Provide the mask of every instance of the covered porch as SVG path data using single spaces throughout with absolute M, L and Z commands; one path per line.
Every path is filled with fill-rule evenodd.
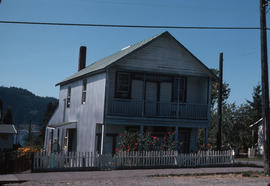
M 96 138 L 96 152 L 103 154 L 115 154 L 116 150 L 120 150 L 120 144 L 119 146 L 120 139 L 120 135 L 122 135 L 126 132 L 134 132 L 142 135 L 143 133 L 150 132 L 151 136 L 162 140 L 171 133 L 174 133 L 174 141 L 177 145 L 175 150 L 182 153 L 188 153 L 197 152 L 198 149 L 197 144 L 198 128 L 187 127 L 175 126 L 171 125 L 167 126 L 161 125 L 160 126 L 156 125 L 125 125 L 113 124 L 109 124 L 104 126 L 103 131 L 100 124 L 97 129 Z M 208 128 L 205 128 L 205 143 L 208 144 Z

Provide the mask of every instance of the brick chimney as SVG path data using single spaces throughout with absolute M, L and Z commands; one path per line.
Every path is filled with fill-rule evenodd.
M 87 50 L 86 46 L 81 46 L 80 49 L 79 54 L 78 67 L 78 71 L 79 71 L 85 68 L 86 64 L 86 50 Z

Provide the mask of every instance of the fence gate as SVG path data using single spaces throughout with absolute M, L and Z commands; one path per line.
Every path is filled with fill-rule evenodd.
M 101 170 L 111 170 L 115 168 L 115 162 L 113 156 L 110 154 L 106 154 L 102 155 L 99 155 L 98 159 L 98 163 Z

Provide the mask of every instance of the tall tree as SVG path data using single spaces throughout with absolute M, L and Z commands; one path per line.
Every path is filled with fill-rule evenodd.
M 3 123 L 6 124 L 13 124 L 13 117 L 11 108 L 8 108 L 3 118 Z
M 45 135 L 45 133 L 46 127 L 50 119 L 58 106 L 58 102 L 54 104 L 55 103 L 50 102 L 49 104 L 48 102 L 47 108 L 43 119 L 42 126 L 43 124 L 40 136 L 43 144 L 44 141 Z

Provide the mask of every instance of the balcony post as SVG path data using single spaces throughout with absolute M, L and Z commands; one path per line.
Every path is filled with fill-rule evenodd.
M 143 88 L 142 95 L 142 99 L 143 97 L 142 102 L 142 118 L 144 116 L 145 110 L 145 98 L 146 84 L 146 73 L 144 72 Z
M 180 94 L 179 96 L 180 92 L 179 89 L 180 91 L 180 80 L 178 79 L 176 79 L 177 83 L 177 110 L 176 117 L 178 120 L 179 116 L 179 111 L 180 107 L 179 109 L 180 105 Z

